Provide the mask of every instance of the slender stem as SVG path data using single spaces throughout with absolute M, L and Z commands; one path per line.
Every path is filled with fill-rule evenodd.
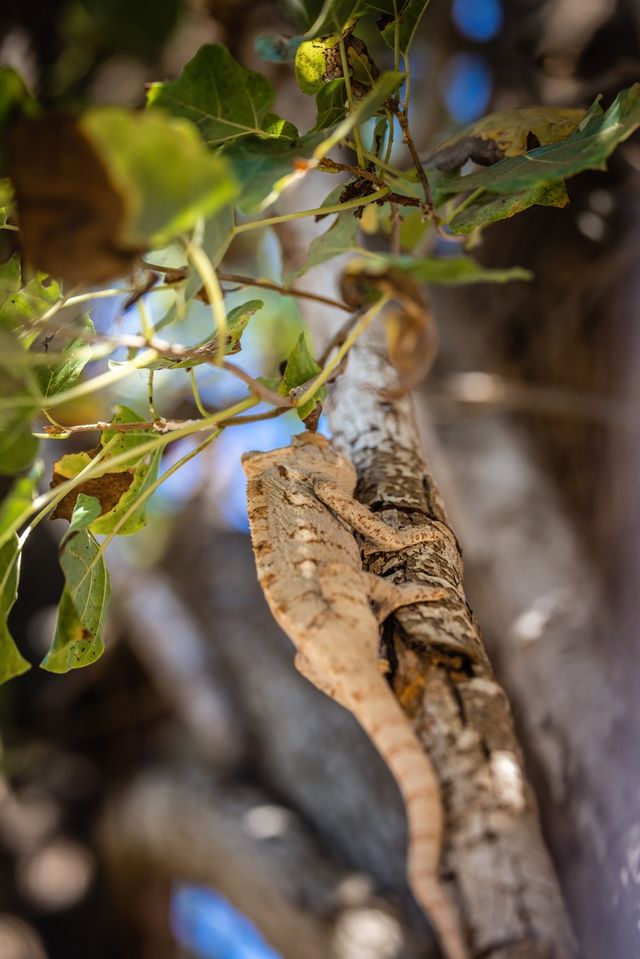
M 292 296 L 311 300 L 349 312 L 352 309 L 343 302 L 308 291 L 302 290 L 295 287 L 286 287 L 269 280 L 249 277 L 244 275 L 224 272 L 217 270 L 219 280 L 270 290 L 285 296 Z
M 212 414 L 204 407 L 198 387 L 194 368 L 190 368 L 188 371 L 189 375 L 192 393 L 196 407 L 203 417 L 207 417 Z
M 324 158 L 319 161 L 318 166 L 329 172 L 347 172 L 360 179 L 365 179 L 379 186 L 383 187 L 387 185 L 384 179 L 378 176 L 370 171 L 358 166 L 341 163 L 328 158 Z
M 300 407 L 314 397 L 320 387 L 324 385 L 341 362 L 349 350 L 375 317 L 387 303 L 391 297 L 385 295 L 360 317 L 346 337 L 344 341 L 333 356 L 318 375 L 304 392 L 296 398 L 295 406 Z
M 390 188 L 386 187 L 365 197 L 359 198 L 340 204 L 335 204 L 268 218 L 237 225 L 232 232 L 236 234 L 250 230 L 269 226 L 309 216 L 324 215 L 341 212 L 363 206 L 382 198 L 390 192 Z
M 426 173 L 420 161 L 415 144 L 411 135 L 409 127 L 407 110 L 400 107 L 396 100 L 392 110 L 397 117 L 403 133 L 403 139 L 408 148 L 411 155 L 415 170 L 422 185 L 425 198 L 425 202 L 429 212 L 433 214 L 434 209 L 433 204 L 430 186 Z
M 228 327 L 224 302 L 224 296 L 214 269 L 204 250 L 197 244 L 190 241 L 187 245 L 187 254 L 192 261 L 199 275 L 207 294 L 214 321 L 214 330 L 217 336 L 217 344 L 215 364 L 219 366 L 224 362 L 226 339 Z
M 243 381 L 255 395 L 268 402 L 272 403 L 277 406 L 289 408 L 293 405 L 288 398 L 269 389 L 241 368 L 225 360 L 222 365 L 225 370 L 231 373 Z
M 153 325 L 144 300 L 141 298 L 136 301 L 136 307 L 140 320 L 142 333 L 147 342 L 153 337 Z
M 343 36 L 341 35 L 339 41 L 339 48 L 342 68 L 345 84 L 345 89 L 350 111 L 353 112 L 354 108 L 353 98 L 350 75 L 350 70 Z M 364 167 L 364 162 L 363 149 L 358 126 L 353 127 L 353 133 L 359 167 Z

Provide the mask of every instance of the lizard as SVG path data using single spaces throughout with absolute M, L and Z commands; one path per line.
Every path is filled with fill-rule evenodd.
M 365 551 L 395 551 L 440 538 L 447 528 L 437 522 L 396 530 L 354 498 L 356 474 L 351 463 L 333 448 L 327 437 L 307 431 L 294 437 L 290 446 L 266 452 L 251 451 L 242 455 L 242 465 L 248 480 L 247 497 L 250 528 L 259 581 L 273 616 L 296 647 L 295 666 L 304 677 L 352 713 L 385 761 L 403 797 L 408 823 L 408 879 L 413 893 L 431 921 L 447 959 L 468 959 L 469 955 L 457 913 L 438 876 L 443 834 L 443 809 L 438 778 L 409 721 L 384 676 L 378 656 L 379 625 L 395 608 L 419 602 L 439 602 L 449 595 L 449 590 L 421 584 L 398 584 L 363 570 L 360 550 L 352 530 L 369 540 Z

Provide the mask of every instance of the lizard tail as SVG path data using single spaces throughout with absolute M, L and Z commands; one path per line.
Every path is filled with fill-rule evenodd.
M 408 877 L 412 891 L 436 930 L 445 956 L 449 959 L 469 959 L 469 951 L 465 943 L 460 921 L 453 903 L 438 877 L 443 831 L 443 816 L 439 782 L 431 763 L 420 744 L 405 714 L 382 676 L 376 672 L 374 686 L 372 674 L 365 679 L 366 690 L 356 691 L 352 710 L 390 769 L 403 797 L 408 821 Z

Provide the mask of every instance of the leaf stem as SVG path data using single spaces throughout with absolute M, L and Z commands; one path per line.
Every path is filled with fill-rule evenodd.
M 215 360 L 215 364 L 221 366 L 224 360 L 228 327 L 224 302 L 224 296 L 215 272 L 208 257 L 202 247 L 191 241 L 186 244 L 187 253 L 196 268 L 208 297 L 214 320 L 214 331 L 217 336 L 217 346 Z
M 340 204 L 336 204 L 282 215 L 237 225 L 232 232 L 236 234 L 250 230 L 273 225 L 309 216 L 324 215 L 341 212 L 363 206 L 382 198 L 390 192 L 390 188 L 386 187 L 364 197 L 359 198 Z
M 351 308 L 343 302 L 308 291 L 299 289 L 295 287 L 287 287 L 266 279 L 254 278 L 238 274 L 222 272 L 218 269 L 217 273 L 219 280 L 260 288 L 277 292 L 282 295 L 302 298 L 312 300 L 350 313 Z
M 339 41 L 339 49 L 347 99 L 349 106 L 350 112 L 354 111 L 353 95 L 351 86 L 350 71 L 344 39 L 341 33 Z M 364 167 L 364 159 L 362 143 L 361 141 L 359 128 L 356 124 L 353 129 L 353 133 L 359 167 Z

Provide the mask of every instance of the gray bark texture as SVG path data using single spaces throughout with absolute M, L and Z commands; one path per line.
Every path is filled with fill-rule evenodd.
M 440 553 L 420 547 L 400 567 L 396 556 L 376 556 L 370 570 L 397 580 L 451 586 L 460 598 L 444 607 L 413 607 L 398 611 L 385 636 L 394 675 L 394 686 L 437 770 L 442 785 L 447 824 L 443 867 L 462 911 L 474 957 L 567 957 L 575 954 L 575 946 L 555 874 L 542 837 L 534 796 L 526 777 L 506 695 L 495 680 L 477 626 L 462 592 L 462 564 L 458 549 Z M 382 400 L 377 390 L 394 391 L 398 385 L 379 336 L 370 330 L 351 352 L 347 369 L 335 384 L 329 413 L 335 442 L 352 460 L 360 478 L 357 497 L 398 527 L 430 517 L 447 522 L 441 498 L 423 456 L 409 398 Z

